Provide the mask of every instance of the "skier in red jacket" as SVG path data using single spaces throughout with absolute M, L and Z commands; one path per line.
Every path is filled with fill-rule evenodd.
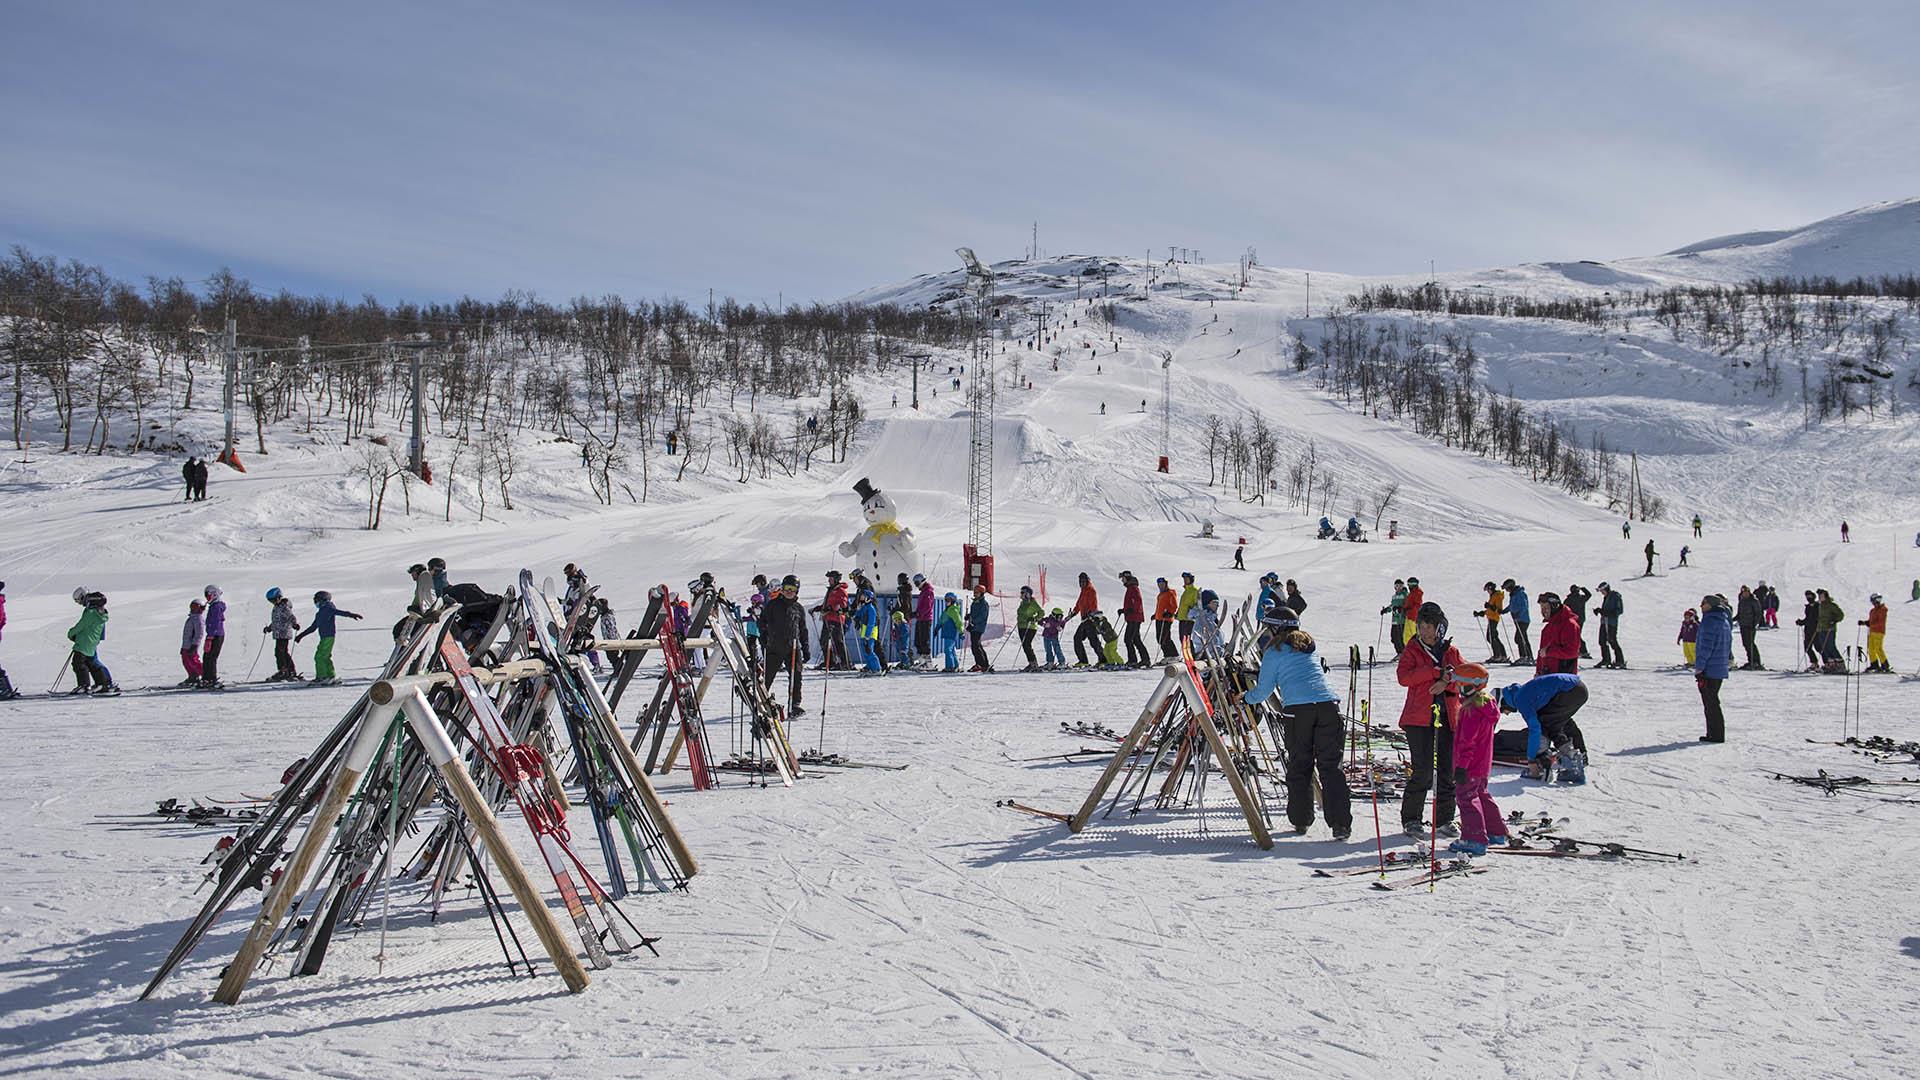
M 1577 674 L 1580 654 L 1580 626 L 1573 608 L 1561 603 L 1559 596 L 1551 592 L 1543 592 L 1537 599 L 1542 611 L 1544 624 L 1536 657 L 1536 675 L 1559 674 Z
M 1143 668 L 1151 665 L 1150 655 L 1141 636 L 1145 615 L 1142 593 L 1138 579 L 1129 571 L 1123 571 L 1120 577 L 1124 590 L 1121 614 L 1125 627 L 1124 637 L 1128 666 Z
M 1452 735 L 1460 704 L 1458 690 L 1452 680 L 1453 670 L 1465 662 L 1447 635 L 1447 619 L 1439 605 L 1428 602 L 1418 608 L 1414 632 L 1398 661 L 1398 680 L 1409 692 L 1398 724 L 1408 737 L 1410 772 L 1402 802 L 1402 828 L 1410 837 L 1424 835 L 1423 812 L 1429 790 L 1437 788 L 1433 831 L 1449 838 L 1459 835 L 1452 823 L 1456 809 L 1454 777 L 1450 766 L 1454 754 Z M 1450 767 L 1436 770 L 1436 763 L 1447 763 Z
M 1075 604 L 1068 614 L 1069 618 L 1078 617 L 1080 622 L 1073 639 L 1073 643 L 1078 667 L 1089 667 L 1086 650 L 1088 643 L 1093 647 L 1093 665 L 1097 666 L 1101 661 L 1103 649 L 1098 627 L 1092 618 L 1100 611 L 1096 592 L 1087 573 L 1081 572 L 1078 576 L 1080 591 Z

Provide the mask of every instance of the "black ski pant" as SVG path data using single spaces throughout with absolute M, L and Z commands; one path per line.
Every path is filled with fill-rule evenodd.
M 992 667 L 984 648 L 981 632 L 969 630 L 968 637 L 974 662 L 977 668 L 983 671 L 991 671 Z
M 823 624 L 820 636 L 822 656 L 822 666 L 830 670 L 836 669 L 844 670 L 850 667 L 845 635 L 845 624 L 830 622 Z
M 1823 661 L 1832 663 L 1841 661 L 1841 656 L 1836 647 L 1836 631 L 1832 629 L 1818 630 L 1816 636 L 1816 646 Z
M 290 676 L 296 674 L 296 669 L 291 651 L 291 639 L 285 638 L 274 638 L 276 667 L 279 674 L 283 676 Z
M 1586 757 L 1587 749 L 1582 732 L 1573 717 L 1589 700 L 1589 692 L 1585 684 L 1577 684 L 1557 694 L 1538 710 L 1538 718 L 1544 738 L 1549 746 L 1555 748 L 1569 742 Z
M 1707 738 L 1711 741 L 1719 742 L 1725 740 L 1724 717 L 1719 698 L 1722 680 L 1704 677 L 1700 677 L 1696 680 L 1703 705 Z
M 1453 733 L 1447 727 L 1418 726 L 1404 728 L 1408 739 L 1410 774 L 1404 791 L 1401 817 L 1403 826 L 1416 830 L 1424 818 L 1428 795 L 1436 785 L 1436 762 L 1439 766 L 1437 778 L 1437 804 L 1433 818 L 1435 827 L 1451 824 L 1455 814 L 1455 787 L 1453 779 Z
M 1579 657 L 1582 659 L 1591 659 L 1591 654 L 1584 639 L 1584 620 L 1576 620 L 1576 637 L 1579 647 Z
M 1036 631 L 1033 627 L 1018 630 L 1019 639 L 1028 667 L 1038 667 L 1039 663 L 1034 650 L 1034 642 Z
M 1514 631 L 1517 651 L 1516 659 L 1525 662 L 1529 662 L 1534 660 L 1532 648 L 1529 638 L 1529 624 L 1524 622 L 1516 622 Z
M 1761 659 L 1757 648 L 1756 637 L 1758 628 L 1756 624 L 1748 623 L 1741 623 L 1740 628 L 1740 637 L 1746 656 L 1746 663 L 1755 668 L 1762 667 Z
M 925 659 L 931 656 L 930 638 L 931 634 L 931 620 L 916 619 L 914 623 L 914 650 L 918 657 Z
M 1315 772 L 1319 775 L 1322 805 L 1327 823 L 1336 834 L 1349 832 L 1352 825 L 1351 799 L 1341 762 L 1345 728 L 1336 702 L 1314 702 L 1287 709 L 1282 712 L 1286 758 L 1287 814 L 1290 824 L 1302 831 L 1313 823 L 1312 777 Z
M 1150 654 L 1141 637 L 1141 622 L 1127 621 L 1124 639 L 1128 665 L 1133 666 L 1145 666 L 1151 663 Z
M 1178 650 L 1173 638 L 1173 620 L 1161 620 L 1156 623 L 1156 639 L 1162 653 L 1162 660 L 1171 660 L 1178 656 Z
M 1818 667 L 1821 662 L 1821 657 L 1817 648 L 1817 632 L 1813 627 L 1809 626 L 1803 629 L 1803 650 L 1811 666 Z
M 1179 622 L 1179 637 L 1183 641 L 1190 637 L 1193 625 L 1193 620 L 1189 619 L 1181 619 Z
M 1486 638 L 1491 649 L 1491 660 L 1495 662 L 1507 662 L 1509 657 L 1499 632 L 1498 623 L 1488 619 L 1486 626 Z
M 1097 665 L 1102 662 L 1103 652 L 1101 639 L 1097 627 L 1091 622 L 1083 618 L 1072 639 L 1076 661 L 1083 666 L 1089 662 L 1086 647 L 1091 644 L 1093 652 L 1093 663 Z
M 1624 667 L 1624 658 L 1619 646 L 1617 633 L 1618 625 L 1616 620 L 1602 619 L 1599 635 L 1601 654 L 1601 663 Z
M 797 648 L 788 648 L 779 650 L 769 649 L 763 671 L 763 681 L 771 697 L 776 676 L 784 670 L 788 673 L 789 689 L 789 713 L 796 711 L 801 708 L 801 681 L 799 677 L 801 662 Z
M 224 635 L 210 635 L 206 638 L 202 660 L 202 681 L 207 684 L 218 683 L 218 662 L 224 642 Z

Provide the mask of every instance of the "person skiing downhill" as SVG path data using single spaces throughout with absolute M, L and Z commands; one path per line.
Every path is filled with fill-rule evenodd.
M 1501 613 L 1512 616 L 1517 653 L 1511 663 L 1517 667 L 1535 663 L 1529 633 L 1532 614 L 1527 591 L 1510 577 L 1501 584 L 1507 597 Z
M 120 691 L 109 670 L 99 658 L 98 650 L 106 635 L 106 625 L 109 618 L 106 596 L 101 592 L 76 589 L 73 597 L 83 608 L 80 618 L 66 633 L 72 644 L 70 661 L 77 685 L 69 694 L 117 695 Z
M 1034 650 L 1034 639 L 1045 613 L 1035 598 L 1032 586 L 1022 585 L 1019 591 L 1020 600 L 1016 610 L 1016 630 L 1027 662 L 1023 670 L 1028 672 L 1039 671 L 1040 664 Z
M 1244 562 L 1245 542 L 1243 540 L 1236 545 L 1234 553 L 1233 569 L 1239 570 L 1243 571 L 1247 569 Z
M 216 690 L 222 687 L 218 673 L 218 662 L 224 642 L 227 605 L 222 596 L 222 589 L 209 583 L 202 592 L 207 605 L 205 616 L 205 644 L 201 667 L 201 684 L 203 688 Z
M 1870 596 L 1871 608 L 1867 619 L 1859 620 L 1857 624 L 1867 629 L 1867 647 L 1869 663 L 1865 671 L 1881 673 L 1892 673 L 1884 646 L 1889 610 L 1881 594 L 1875 593 Z
M 1404 790 L 1401 812 L 1402 828 L 1409 836 L 1421 836 L 1424 810 L 1429 790 L 1437 789 L 1434 824 L 1436 834 L 1453 837 L 1454 787 L 1452 770 L 1435 771 L 1439 764 L 1453 761 L 1453 734 L 1459 705 L 1459 694 L 1451 679 L 1452 671 L 1466 662 L 1447 636 L 1447 618 L 1439 605 L 1425 601 L 1417 610 L 1413 635 L 1397 664 L 1397 680 L 1408 692 L 1398 724 L 1407 734 L 1410 772 Z
M 1277 606 L 1261 620 L 1265 638 L 1257 684 L 1243 696 L 1246 705 L 1259 706 L 1278 692 L 1286 760 L 1287 815 L 1296 835 L 1304 834 L 1314 821 L 1313 778 L 1318 773 L 1323 812 L 1336 841 L 1347 841 L 1352 827 L 1351 800 L 1341 761 L 1345 730 L 1336 696 L 1328 687 L 1316 655 L 1314 638 L 1299 628 L 1298 617 L 1288 608 Z
M 293 611 L 291 598 L 285 595 L 277 586 L 267 591 L 266 598 L 272 605 L 269 625 L 262 628 L 262 634 L 272 634 L 275 648 L 276 673 L 268 678 L 267 682 L 298 681 L 304 678 L 296 669 L 291 651 L 292 642 L 300 625 Z
M 1842 543 L 1850 543 L 1850 529 L 1847 522 L 1843 520 L 1840 525 L 1840 534 Z
M 197 688 L 201 683 L 203 668 L 201 653 L 205 637 L 205 602 L 198 598 L 190 600 L 188 615 L 183 623 L 181 642 L 181 660 L 187 677 L 177 686 L 181 688 Z
M 1158 577 L 1157 582 L 1156 606 L 1153 617 L 1157 642 L 1160 648 L 1163 661 L 1172 660 L 1178 655 L 1173 634 L 1177 611 L 1178 597 L 1165 577 Z
M 1451 762 L 1460 835 L 1447 849 L 1452 852 L 1469 855 L 1484 855 L 1489 846 L 1505 846 L 1508 842 L 1507 824 L 1487 788 L 1492 768 L 1494 732 L 1498 728 L 1500 709 L 1488 696 L 1489 671 L 1481 664 L 1465 663 L 1453 671 L 1453 681 L 1461 697 Z
M 1702 700 L 1706 731 L 1698 741 L 1709 743 L 1723 743 L 1725 739 L 1725 720 L 1719 697 L 1721 685 L 1728 676 L 1732 646 L 1732 631 L 1727 602 L 1716 594 L 1702 597 L 1701 608 L 1704 612 L 1696 642 L 1694 667 L 1697 687 Z
M 318 637 L 314 661 L 314 681 L 316 685 L 330 685 L 339 682 L 332 657 L 337 631 L 337 619 L 342 616 L 358 621 L 362 619 L 361 615 L 336 607 L 329 592 L 323 590 L 315 592 L 313 599 L 316 608 L 313 623 L 293 637 L 296 643 L 312 633 Z
M 1623 520 L 1622 527 L 1622 534 L 1624 539 L 1631 539 L 1631 519 Z

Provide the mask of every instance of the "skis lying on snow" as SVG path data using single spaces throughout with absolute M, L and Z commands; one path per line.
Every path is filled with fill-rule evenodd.
M 1104 725 L 1081 723 L 1071 725 L 1062 720 L 1060 727 L 1062 733 L 1078 737 L 1101 739 L 1118 743 L 1122 740 L 1124 734 Z
M 844 768 L 869 768 L 893 771 L 902 771 L 910 767 L 905 764 L 895 764 L 849 760 L 837 754 L 822 754 L 816 750 L 811 750 L 798 756 L 798 761 L 802 766 Z
M 1412 878 L 1392 881 L 1376 881 L 1370 884 L 1373 889 L 1384 891 L 1394 891 L 1431 884 L 1442 879 L 1485 873 L 1490 868 L 1463 860 L 1454 860 L 1442 864 L 1436 869 Z

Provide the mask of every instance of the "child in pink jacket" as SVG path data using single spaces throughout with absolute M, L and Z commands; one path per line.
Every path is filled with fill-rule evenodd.
M 1485 855 L 1489 844 L 1505 846 L 1508 841 L 1506 822 L 1487 789 L 1493 760 L 1493 740 L 1500 718 L 1499 706 L 1486 693 L 1490 674 L 1482 664 L 1466 663 L 1453 668 L 1453 679 L 1461 695 L 1461 705 L 1456 722 L 1453 743 L 1454 785 L 1461 837 L 1449 846 L 1449 851 L 1473 855 Z

